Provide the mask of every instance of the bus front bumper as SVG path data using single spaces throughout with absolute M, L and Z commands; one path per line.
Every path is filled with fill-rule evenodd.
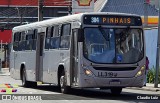
M 86 76 L 84 73 L 83 75 L 82 73 L 81 78 L 79 81 L 79 86 L 77 87 L 83 87 L 81 88 L 86 87 L 93 87 L 97 88 L 102 87 L 142 87 L 144 82 L 143 82 L 145 77 L 144 76 L 146 75 L 138 76 L 140 77 L 125 78 L 103 78 L 92 76 Z

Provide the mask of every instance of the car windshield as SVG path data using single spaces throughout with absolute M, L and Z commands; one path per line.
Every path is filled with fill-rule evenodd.
M 143 57 L 143 38 L 142 34 L 143 34 L 141 29 L 134 29 L 130 28 L 120 29 L 116 29 L 97 27 L 99 28 L 85 28 L 84 31 L 84 56 L 89 60 L 96 63 L 135 63 L 142 59 Z

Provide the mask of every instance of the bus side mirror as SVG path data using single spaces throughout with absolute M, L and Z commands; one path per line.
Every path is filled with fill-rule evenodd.
M 83 42 L 83 30 L 82 29 L 78 29 L 78 33 L 77 38 L 78 36 L 77 40 L 78 38 L 78 42 Z

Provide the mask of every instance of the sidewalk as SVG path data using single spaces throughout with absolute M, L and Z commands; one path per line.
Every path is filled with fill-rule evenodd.
M 9 76 L 10 75 L 9 68 L 1 68 L 0 72 L 0 76 Z
M 147 85 L 141 88 L 137 87 L 126 87 L 129 89 L 142 90 L 150 91 L 159 92 L 160 90 L 160 84 L 158 84 L 158 88 L 154 88 L 154 84 L 148 83 L 145 84 Z
M 159 83 L 158 88 L 154 88 L 154 84 L 148 83 L 147 82 L 146 86 L 142 87 L 143 88 L 135 87 L 126 87 L 129 89 L 144 90 L 151 91 L 156 91 L 154 92 L 160 91 L 160 85 Z M 0 75 L 1 76 L 10 76 L 9 68 L 1 68 Z

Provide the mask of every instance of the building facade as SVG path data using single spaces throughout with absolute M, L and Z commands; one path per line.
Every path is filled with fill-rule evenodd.
M 145 27 L 150 27 L 157 26 L 158 24 L 158 10 L 155 6 L 154 4 L 156 1 L 157 0 L 152 1 L 154 0 L 106 0 L 106 2 L 104 4 L 99 6 L 101 8 L 96 10 L 96 11 L 98 10 L 100 12 L 116 12 L 123 13 L 136 14 L 141 16 L 144 23 L 145 20 L 145 17 L 147 17 L 147 26 Z M 103 0 L 99 0 L 97 1 L 101 1 Z
M 7 65 L 9 60 L 9 48 L 5 48 L 8 47 L 9 47 L 9 43 L 11 43 L 12 37 L 12 33 L 11 31 L 13 27 L 20 25 L 34 22 L 38 21 L 38 1 L 40 0 L 0 0 L 0 58 L 2 62 L 2 66 L 5 67 L 9 66 Z M 69 8 L 71 5 L 71 0 L 42 0 L 43 8 L 43 19 L 49 19 L 54 17 L 58 17 L 68 15 L 69 11 L 68 13 Z
M 7 29 L 11 29 L 15 26 L 28 23 L 34 22 L 38 20 L 38 0 L 0 0 L 0 29 L 2 28 Z M 68 11 L 69 7 L 71 4 L 70 0 L 43 0 L 43 6 L 44 4 L 43 13 L 43 19 L 49 19 L 54 17 L 58 17 L 68 15 L 69 12 Z

